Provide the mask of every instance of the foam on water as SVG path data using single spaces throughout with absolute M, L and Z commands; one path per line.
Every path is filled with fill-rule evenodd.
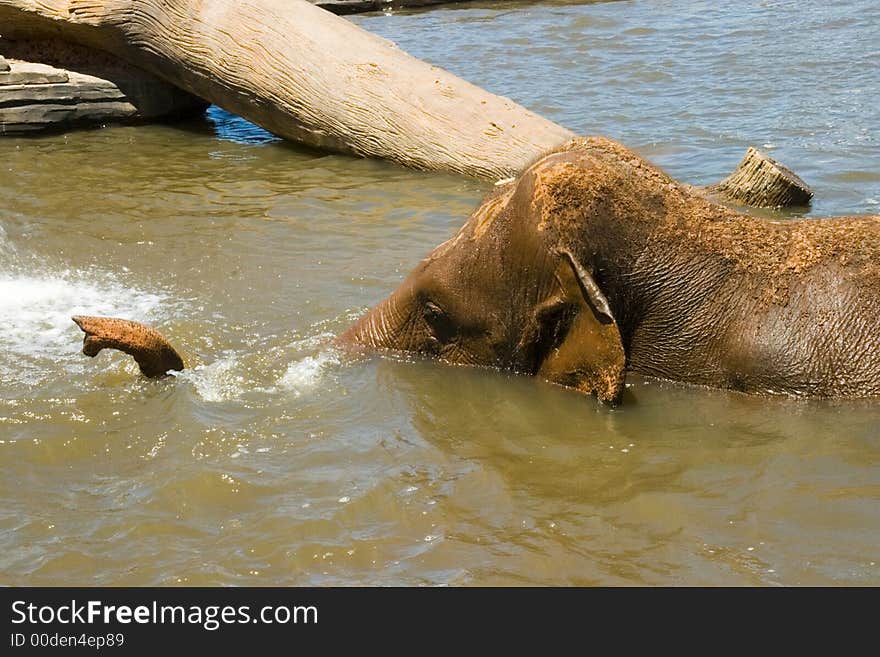
M 228 352 L 210 364 L 200 365 L 190 370 L 185 370 L 179 373 L 171 372 L 177 378 L 191 382 L 200 397 L 205 401 L 215 403 L 233 400 L 238 398 L 247 390 L 248 382 L 242 373 L 243 367 L 234 352 Z
M 342 362 L 339 352 L 326 345 L 334 334 L 325 332 L 315 334 L 278 345 L 259 345 L 246 352 L 230 350 L 222 353 L 213 362 L 178 373 L 170 373 L 181 380 L 190 382 L 203 401 L 214 403 L 241 401 L 249 394 L 272 395 L 292 392 L 296 397 L 320 387 L 329 371 Z M 272 375 L 270 371 L 292 357 L 296 359 L 291 361 L 280 375 Z M 267 372 L 276 382 L 267 386 L 266 376 Z
M 301 356 L 289 364 L 283 374 L 278 378 L 276 386 L 279 392 L 293 392 L 297 397 L 308 391 L 316 388 L 322 381 L 330 369 L 342 363 L 340 352 L 328 344 L 335 335 L 330 332 L 322 331 L 294 341 L 287 348 L 292 352 Z

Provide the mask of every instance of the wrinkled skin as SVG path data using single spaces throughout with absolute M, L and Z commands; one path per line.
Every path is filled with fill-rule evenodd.
M 880 395 L 880 216 L 774 221 L 747 216 L 715 204 L 665 175 L 633 152 L 608 139 L 574 139 L 530 166 L 521 176 L 488 196 L 455 236 L 428 255 L 393 294 L 337 339 L 340 344 L 418 353 L 450 363 L 489 366 L 535 375 L 613 403 L 619 399 L 626 369 L 666 379 L 755 393 L 850 397 Z

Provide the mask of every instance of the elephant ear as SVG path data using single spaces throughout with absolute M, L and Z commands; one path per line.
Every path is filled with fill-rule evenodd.
M 619 330 L 608 301 L 591 275 L 570 252 L 559 251 L 560 261 L 555 274 L 560 287 L 560 296 L 551 300 L 555 307 L 565 309 L 556 315 L 563 319 L 564 327 L 553 331 L 556 335 L 553 346 L 546 355 L 537 372 L 539 376 L 558 384 L 577 389 L 586 394 L 595 393 L 600 400 L 614 404 L 618 401 L 624 387 L 625 371 L 625 355 Z

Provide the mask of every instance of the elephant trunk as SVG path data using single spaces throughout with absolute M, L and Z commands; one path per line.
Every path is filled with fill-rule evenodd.
M 335 343 L 339 346 L 358 346 L 370 349 L 406 349 L 406 346 L 402 344 L 402 340 L 406 333 L 405 327 L 409 324 L 409 316 L 402 299 L 401 289 L 371 309 L 352 326 L 336 338 Z
M 75 316 L 71 318 L 84 333 L 82 353 L 93 358 L 102 350 L 107 348 L 120 350 L 132 356 L 138 364 L 142 373 L 151 378 L 161 377 L 171 370 L 182 371 L 185 366 L 183 360 L 170 344 L 165 337 L 150 327 L 138 322 L 116 318 L 84 316 Z

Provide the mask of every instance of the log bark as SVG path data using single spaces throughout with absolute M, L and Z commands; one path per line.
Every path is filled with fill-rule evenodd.
M 780 207 L 803 206 L 809 204 L 813 194 L 807 184 L 788 168 L 751 146 L 733 173 L 724 180 L 708 188 L 710 192 L 734 202 L 755 207 Z
M 4 38 L 54 37 L 107 51 L 278 135 L 316 148 L 390 160 L 416 169 L 443 170 L 496 179 L 513 175 L 538 155 L 574 135 L 570 131 L 527 110 L 508 99 L 491 94 L 439 68 L 409 56 L 397 46 L 303 0 L 179 0 L 0 0 L 0 24 Z

